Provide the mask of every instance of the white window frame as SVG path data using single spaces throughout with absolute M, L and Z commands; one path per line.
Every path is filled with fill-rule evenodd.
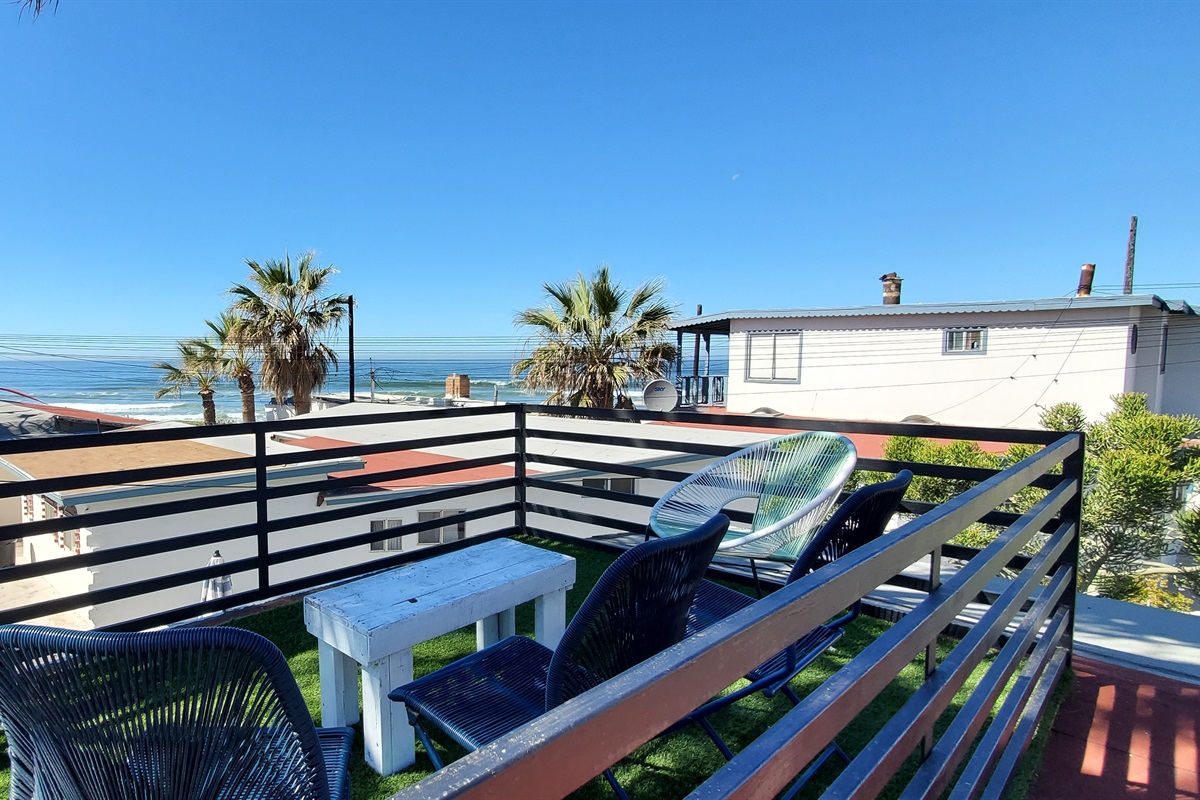
M 591 477 L 582 479 L 581 485 L 587 488 L 591 488 L 631 494 L 637 494 L 637 489 L 636 478 L 629 476 L 612 476 L 610 477 Z M 619 486 L 613 482 L 620 482 Z
M 397 552 L 403 550 L 402 536 L 395 536 L 387 539 L 371 542 L 368 549 L 372 552 Z M 383 530 L 400 527 L 403 523 L 401 519 L 372 519 L 370 523 L 370 531 L 374 533 Z
M 801 373 L 802 338 L 801 331 L 747 331 L 746 338 L 745 380 L 748 383 L 800 383 Z M 764 375 L 761 366 L 767 358 L 763 352 L 756 355 L 755 339 L 761 341 L 764 348 L 769 338 L 770 346 L 769 374 Z M 783 356 L 787 358 L 786 347 L 794 339 L 795 357 L 794 365 L 780 359 L 780 351 L 784 348 Z
M 984 355 L 987 351 L 987 326 L 961 326 L 959 327 L 950 327 L 943 329 L 943 355 Z M 961 346 L 952 347 L 952 338 L 961 334 L 962 338 Z M 968 336 L 973 333 L 979 334 L 975 339 L 975 346 L 971 346 L 971 337 Z
M 463 539 L 466 534 L 465 528 L 466 524 L 465 520 L 459 520 L 450 524 L 418 532 L 418 544 L 433 544 L 446 543 Z M 418 522 L 424 522 L 433 519 L 454 517 L 465 513 L 463 509 L 453 510 L 427 510 L 418 512 Z

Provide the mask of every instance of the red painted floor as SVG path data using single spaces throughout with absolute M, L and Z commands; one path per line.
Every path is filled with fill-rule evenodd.
M 1109 800 L 1113 798 L 1137 798 L 1141 800 L 1200 800 L 1200 759 L 1197 748 L 1200 731 L 1200 686 L 1076 657 L 1073 662 L 1075 681 L 1054 722 L 1045 758 L 1030 800 Z

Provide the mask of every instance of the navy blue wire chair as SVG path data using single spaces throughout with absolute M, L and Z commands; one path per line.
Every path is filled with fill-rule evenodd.
M 716 515 L 689 533 L 642 543 L 621 554 L 602 575 L 569 624 L 559 645 L 554 651 L 524 636 L 512 636 L 390 692 L 390 699 L 405 703 L 408 717 L 436 768 L 444 766 L 430 739 L 427 727 L 432 725 L 469 750 L 478 749 L 684 639 L 689 613 L 696 590 L 730 522 L 724 515 Z M 603 774 L 619 797 L 628 797 L 609 768 Z
M 6 731 L 11 765 L 11 800 L 51 798 L 66 800 L 338 800 L 349 797 L 348 761 L 353 732 L 350 728 L 317 729 L 282 653 L 267 639 L 246 630 L 216 627 L 135 633 L 72 631 L 31 625 L 0 625 L 0 723 Z
M 880 536 L 897 510 L 913 476 L 909 470 L 902 470 L 893 479 L 860 487 L 837 508 L 799 555 L 787 579 L 789 584 Z M 861 613 L 861 600 L 838 617 L 817 627 L 745 676 L 748 683 L 703 705 L 673 728 L 695 721 L 704 729 L 726 758 L 733 758 L 732 751 L 709 721 L 709 716 L 751 694 L 761 691 L 769 698 L 781 692 L 795 705 L 801 701 L 789 685 L 792 680 L 844 634 L 847 625 Z M 706 580 L 701 582 L 688 618 L 688 636 L 700 632 L 755 602 L 755 598 L 733 589 Z M 795 785 L 799 787 L 833 754 L 849 764 L 849 758 L 834 741 L 811 764 Z

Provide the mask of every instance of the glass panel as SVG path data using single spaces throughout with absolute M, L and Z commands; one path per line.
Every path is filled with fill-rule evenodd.
M 772 378 L 774 355 L 774 336 L 770 334 L 749 334 L 747 345 L 747 378 L 753 380 L 768 380 Z
M 581 485 L 587 488 L 602 489 L 607 489 L 607 479 L 603 478 L 584 478 Z
M 433 544 L 440 543 L 442 539 L 440 527 L 418 532 L 418 543 L 427 544 Z M 419 514 L 419 521 L 424 522 L 441 517 L 441 512 L 437 511 L 421 511 Z
M 780 334 L 775 336 L 775 358 L 774 379 L 781 380 L 795 381 L 799 380 L 800 355 L 800 334 Z
M 634 478 L 630 477 L 614 477 L 609 480 L 610 488 L 613 491 L 634 494 L 635 490 Z

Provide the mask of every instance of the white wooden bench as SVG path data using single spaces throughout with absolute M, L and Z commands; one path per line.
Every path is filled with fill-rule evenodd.
M 515 606 L 534 600 L 536 640 L 553 649 L 565 631 L 566 592 L 575 584 L 575 559 L 508 539 L 498 539 L 310 594 L 303 603 L 306 627 L 319 641 L 322 726 L 344 726 L 359 721 L 357 666 L 362 666 L 364 754 L 368 764 L 383 776 L 409 767 L 415 760 L 415 737 L 402 705 L 388 700 L 387 693 L 413 679 L 412 646 L 475 622 L 478 649 L 515 634 Z

